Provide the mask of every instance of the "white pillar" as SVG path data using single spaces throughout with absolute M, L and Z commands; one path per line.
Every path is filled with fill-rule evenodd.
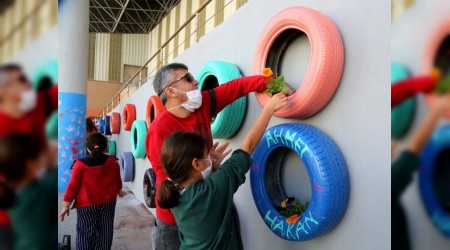
M 89 0 L 81 0 L 73 1 L 66 0 L 64 1 L 59 1 L 59 16 L 58 25 L 59 39 L 58 43 L 59 49 L 58 58 L 59 62 L 58 97 L 59 101 L 58 112 L 58 190 L 63 192 L 66 188 L 71 175 L 70 167 L 72 166 L 73 160 L 84 156 L 85 150 L 83 144 L 86 134 L 86 126 L 85 122 L 86 112 L 86 94 L 88 71 L 89 27 Z

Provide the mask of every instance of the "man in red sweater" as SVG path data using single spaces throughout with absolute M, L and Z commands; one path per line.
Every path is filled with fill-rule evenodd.
M 58 97 L 57 86 L 52 87 L 50 81 L 45 80 L 39 84 L 40 88 L 38 92 L 34 91 L 31 85 L 20 66 L 16 64 L 6 64 L 0 66 L 0 137 L 5 137 L 13 133 L 31 134 L 42 138 L 45 137 L 45 123 L 47 118 L 52 111 L 57 109 Z M 8 215 L 5 210 L 0 209 L 0 245 L 6 246 L 11 244 L 11 227 Z M 57 150 L 56 145 L 55 144 L 49 152 L 51 158 L 55 158 L 52 154 L 56 155 Z
M 262 76 L 251 76 L 236 79 L 221 85 L 212 90 L 201 91 L 197 88 L 198 83 L 189 72 L 187 66 L 177 63 L 172 63 L 161 68 L 155 76 L 153 83 L 155 91 L 160 97 L 165 105 L 166 109 L 152 122 L 146 137 L 146 145 L 147 155 L 156 175 L 156 191 L 161 182 L 167 178 L 162 166 L 161 159 L 162 146 L 165 138 L 176 131 L 194 132 L 203 136 L 206 140 L 208 144 L 208 148 L 219 152 L 210 152 L 213 168 L 217 168 L 220 164 L 223 158 L 229 151 L 224 153 L 227 144 L 219 150 L 214 147 L 210 128 L 211 118 L 216 115 L 229 104 L 241 97 L 253 91 L 262 92 L 267 88 L 266 78 Z M 156 201 L 156 220 L 155 227 L 152 234 L 152 241 L 153 249 L 179 249 L 180 245 L 178 230 L 174 216 L 169 209 L 161 209 Z

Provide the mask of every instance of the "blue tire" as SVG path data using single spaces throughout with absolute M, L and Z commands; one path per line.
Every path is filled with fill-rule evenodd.
M 449 157 L 450 149 L 450 125 L 446 125 L 437 129 L 432 136 L 421 155 L 421 162 L 419 178 L 419 186 L 420 192 L 425 209 L 436 227 L 441 233 L 447 237 L 450 237 L 450 187 L 449 183 L 450 173 L 450 161 Z
M 98 120 L 98 125 L 99 133 L 104 134 L 104 128 L 105 122 L 104 118 L 100 118 L 102 119 Z
M 237 132 L 241 125 L 245 116 L 247 101 L 247 97 L 245 96 L 236 100 L 226 107 L 220 112 L 218 113 L 211 124 L 211 133 L 213 138 L 218 139 L 225 139 L 230 138 Z M 197 75 L 197 78 L 199 82 L 199 89 L 204 90 L 213 88 L 213 85 L 217 83 L 219 85 L 240 77 L 242 76 L 237 66 L 226 62 L 216 61 L 210 61 L 202 67 Z
M 108 115 L 107 114 L 104 118 L 104 134 L 107 135 L 111 135 L 111 131 L 110 127 L 111 129 L 110 122 L 110 116 Z
M 108 141 L 108 149 L 107 154 L 112 156 L 116 156 L 116 142 L 112 140 L 110 141 Z
M 146 152 L 145 142 L 145 138 L 147 133 L 147 127 L 145 121 L 139 120 L 135 120 L 132 125 L 130 136 L 131 142 L 131 150 L 135 158 L 145 158 Z
M 266 225 L 278 236 L 288 241 L 305 241 L 322 235 L 334 229 L 345 213 L 349 197 L 349 179 L 346 164 L 342 154 L 331 138 L 317 128 L 304 124 L 293 123 L 277 125 L 267 130 L 254 152 L 253 156 L 254 162 L 250 171 L 251 189 L 256 206 Z M 283 160 L 283 155 L 289 150 L 296 152 L 302 160 L 309 176 L 312 194 L 308 208 L 295 224 L 287 224 L 285 216 L 281 215 L 274 206 L 286 198 L 280 179 L 280 166 Z M 268 157 L 274 158 L 272 154 L 279 154 L 274 161 L 270 161 Z
M 152 168 L 148 168 L 150 169 L 147 169 L 144 175 L 143 182 L 143 191 L 145 203 L 147 207 L 152 208 L 156 208 L 155 198 L 156 194 L 156 176 L 154 171 Z
M 135 161 L 132 153 L 130 152 L 124 152 L 122 153 L 121 164 L 121 173 L 122 181 L 125 182 L 130 182 L 134 180 L 135 170 Z
M 391 139 L 400 139 L 404 137 L 410 128 L 414 119 L 415 112 L 416 106 L 416 97 L 411 97 L 401 103 L 391 110 Z M 394 84 L 401 80 L 408 78 L 410 75 L 409 71 L 403 66 L 399 64 L 392 62 L 391 65 L 391 83 Z

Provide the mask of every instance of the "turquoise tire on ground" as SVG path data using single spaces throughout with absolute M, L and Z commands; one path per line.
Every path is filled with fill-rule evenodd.
M 131 149 L 132 153 L 135 158 L 145 158 L 146 152 L 145 142 L 145 138 L 147 133 L 147 129 L 146 122 L 141 120 L 135 120 L 132 125 L 130 136 L 131 142 Z
M 415 112 L 416 106 L 416 97 L 411 97 L 400 104 L 391 110 L 391 139 L 400 139 L 406 135 L 411 126 L 414 119 Z M 403 66 L 397 63 L 393 62 L 391 64 L 391 83 L 393 84 L 410 76 L 409 71 Z
M 247 97 L 245 96 L 236 100 L 225 108 L 216 116 L 214 121 L 211 125 L 211 132 L 214 139 L 224 139 L 231 138 L 239 129 L 243 121 L 245 115 L 247 103 Z M 242 76 L 237 66 L 226 62 L 218 61 L 212 61 L 207 63 L 202 67 L 197 75 L 197 79 L 199 82 L 199 88 L 202 90 L 206 90 L 206 82 L 212 81 L 210 77 L 214 76 L 217 80 L 219 85 Z

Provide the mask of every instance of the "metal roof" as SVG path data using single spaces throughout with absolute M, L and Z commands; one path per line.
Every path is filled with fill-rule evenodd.
M 89 31 L 97 33 L 149 33 L 166 15 L 170 11 L 181 1 L 179 0 L 90 0 Z

